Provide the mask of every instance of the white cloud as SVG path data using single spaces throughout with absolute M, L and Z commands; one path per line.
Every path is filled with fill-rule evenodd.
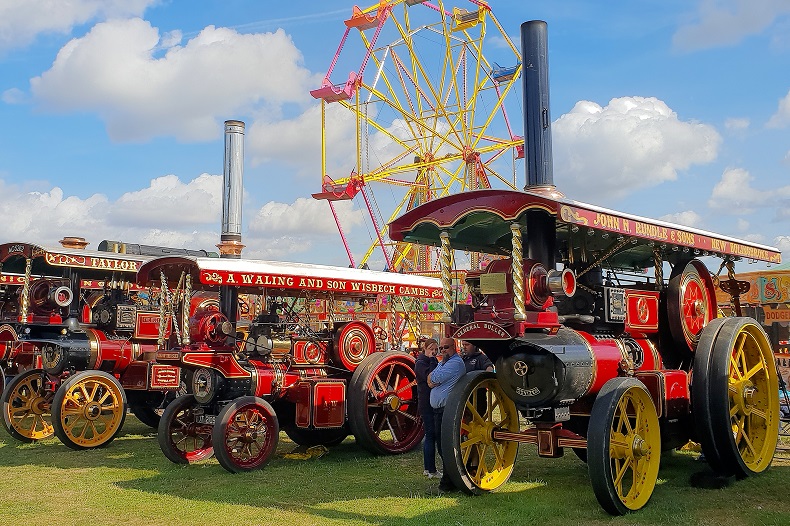
M 0 215 L 5 218 L 0 242 L 23 241 L 38 243 L 47 246 L 57 246 L 58 240 L 67 235 L 85 237 L 90 243 L 89 248 L 96 249 L 100 241 L 106 239 L 160 246 L 182 247 L 215 251 L 221 232 L 221 192 L 222 176 L 205 174 L 185 182 L 173 175 L 162 176 L 151 181 L 147 188 L 125 193 L 113 202 L 101 193 L 84 199 L 67 195 L 59 186 L 46 191 L 27 191 L 0 179 L 0 192 L 4 197 L 0 202 Z M 246 245 L 243 257 L 292 260 L 318 246 L 332 246 L 332 257 L 342 254 L 338 249 L 340 238 L 327 202 L 300 198 L 291 204 L 271 202 L 245 216 L 242 242 Z M 363 223 L 362 211 L 354 209 L 351 202 L 336 202 L 336 210 L 344 229 L 349 233 Z M 332 258 L 311 254 L 312 262 L 324 262 Z
M 750 120 L 747 118 L 727 118 L 724 124 L 725 128 L 729 131 L 739 131 L 744 130 L 748 128 L 750 124 Z
M 268 162 L 276 161 L 297 171 L 297 175 L 313 177 L 317 191 L 320 180 L 321 154 L 321 106 L 316 103 L 298 116 L 290 119 L 274 120 L 268 115 L 257 118 L 247 130 L 245 146 L 253 166 Z M 327 104 L 326 109 L 326 135 L 327 173 L 334 179 L 348 176 L 356 161 L 356 132 L 354 114 L 338 104 Z
M 167 224 L 180 227 L 194 225 L 203 226 L 210 225 L 219 229 L 222 207 L 222 184 L 223 176 L 203 174 L 185 184 L 176 175 L 167 175 L 153 179 L 148 188 L 123 194 L 113 205 L 109 220 L 112 225 L 132 224 L 138 227 L 154 227 Z
M 778 208 L 782 200 L 790 197 L 790 185 L 765 191 L 756 189 L 751 186 L 755 178 L 746 170 L 739 168 L 729 168 L 723 172 L 721 180 L 714 187 L 708 205 L 711 209 L 735 215 L 749 215 L 759 208 Z M 781 214 L 781 209 L 777 211 Z
M 737 228 L 737 230 L 741 232 L 745 232 L 749 230 L 750 226 L 750 222 L 742 218 L 738 218 L 736 222 Z
M 790 89 L 786 96 L 779 100 L 777 112 L 771 117 L 767 123 L 767 127 L 778 128 L 782 128 L 790 124 Z
M 0 5 L 0 54 L 12 49 L 26 46 L 34 41 L 37 36 L 44 33 L 68 35 L 74 26 L 99 18 L 105 18 L 141 15 L 147 8 L 160 0 L 77 0 L 63 1 L 41 0 L 4 0 Z
M 696 212 L 691 210 L 665 215 L 660 217 L 661 220 L 673 223 L 690 227 L 700 227 L 702 223 L 702 217 Z
M 260 111 L 278 115 L 282 105 L 290 103 L 304 104 L 311 101 L 308 91 L 314 79 L 302 65 L 302 55 L 282 29 L 272 33 L 242 35 L 231 29 L 209 26 L 183 45 L 178 45 L 178 33 L 170 33 L 161 38 L 158 31 L 146 21 L 136 18 L 98 23 L 83 37 L 72 40 L 61 49 L 51 68 L 30 82 L 34 102 L 43 109 L 58 112 L 95 112 L 104 120 L 110 137 L 116 141 L 145 141 L 158 136 L 171 135 L 182 141 L 201 141 L 215 138 L 221 134 L 221 123 L 230 116 Z
M 673 37 L 673 46 L 680 50 L 689 51 L 736 44 L 749 35 L 760 33 L 773 24 L 777 19 L 790 13 L 790 4 L 785 0 L 700 0 L 698 11 L 691 22 L 680 27 Z
M 655 98 L 624 97 L 612 99 L 606 107 L 587 101 L 579 101 L 570 112 L 562 116 L 553 123 L 553 139 L 555 184 L 571 197 L 590 202 L 600 202 L 616 200 L 637 189 L 646 188 L 677 179 L 679 170 L 684 170 L 695 164 L 708 163 L 715 159 L 722 138 L 712 126 L 692 121 L 684 122 L 663 102 Z

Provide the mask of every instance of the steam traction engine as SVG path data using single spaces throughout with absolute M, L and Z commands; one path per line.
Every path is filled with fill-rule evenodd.
M 153 363 L 160 326 L 167 332 L 171 330 L 171 319 L 161 319 L 154 291 L 139 288 L 134 283 L 137 269 L 151 256 L 87 250 L 83 241 L 69 248 L 50 249 L 26 243 L 0 244 L 0 261 L 2 265 L 2 291 L 0 339 L 4 372 L 11 378 L 2 395 L 3 425 L 14 438 L 27 442 L 43 439 L 55 433 L 66 446 L 76 449 L 100 447 L 110 442 L 122 428 L 128 407 L 144 423 L 156 427 L 159 417 L 157 408 L 163 404 L 167 392 L 179 386 L 179 368 Z M 183 251 L 179 249 L 156 249 L 160 251 Z
M 423 430 L 416 403 L 416 387 L 413 356 L 403 352 L 376 352 L 375 334 L 385 329 L 357 320 L 338 322 L 332 318 L 335 300 L 374 301 L 377 296 L 387 295 L 391 302 L 409 298 L 438 298 L 441 291 L 439 279 L 348 268 L 235 259 L 176 257 L 155 259 L 141 266 L 137 281 L 165 289 L 173 299 L 168 305 L 176 320 L 195 291 L 219 293 L 219 307 L 195 311 L 189 321 L 190 331 L 171 347 L 156 354 L 157 363 L 180 366 L 188 394 L 179 397 L 166 408 L 159 424 L 158 440 L 165 457 L 176 463 L 189 463 L 215 455 L 222 466 L 233 473 L 263 467 L 276 449 L 280 429 L 299 445 L 337 445 L 351 432 L 362 447 L 377 453 L 398 453 L 410 450 L 422 440 Z M 239 292 L 247 294 L 255 310 L 248 325 L 233 324 Z M 311 318 L 309 305 L 323 301 L 327 304 L 325 319 Z
M 491 490 L 505 483 L 511 474 L 519 443 L 534 443 L 540 456 L 557 457 L 570 447 L 587 463 L 594 492 L 601 506 L 614 515 L 644 507 L 656 484 L 661 453 L 692 440 L 700 442 L 707 461 L 718 474 L 744 477 L 764 471 L 771 463 L 777 441 L 779 415 L 777 375 L 769 342 L 759 323 L 747 317 L 719 318 L 711 275 L 698 256 L 717 258 L 729 269 L 740 258 L 776 263 L 781 259 L 777 249 L 672 224 L 624 214 L 566 199 L 553 187 L 547 76 L 546 23 L 533 20 L 522 25 L 525 102 L 525 149 L 528 153 L 526 191 L 481 190 L 440 198 L 409 211 L 389 225 L 392 240 L 440 246 L 447 335 L 476 343 L 495 363 L 496 373 L 467 374 L 450 393 L 443 420 L 442 451 L 453 453 L 443 467 L 456 485 L 471 494 Z M 500 256 L 483 270 L 466 275 L 473 304 L 456 306 L 449 283 L 453 248 Z M 729 289 L 737 294 L 740 288 L 736 281 Z
M 569 446 L 588 462 L 593 489 L 601 505 L 613 515 L 640 508 L 648 501 L 657 479 L 661 451 L 679 447 L 690 439 L 701 442 L 707 461 L 718 473 L 743 477 L 763 471 L 770 465 L 776 444 L 779 418 L 777 376 L 768 339 L 759 324 L 749 317 L 716 318 L 717 308 L 711 275 L 696 255 L 719 257 L 727 263 L 744 257 L 777 263 L 780 254 L 774 249 L 535 193 L 483 190 L 439 199 L 413 210 L 390 225 L 393 239 L 442 246 L 445 262 L 453 248 L 504 256 L 466 278 L 473 305 L 456 305 L 446 279 L 447 335 L 476 343 L 495 363 L 496 373 L 471 374 L 462 379 L 449 397 L 444 417 L 443 450 L 454 453 L 454 462 L 445 461 L 445 468 L 457 486 L 471 493 L 495 489 L 510 478 L 519 442 L 535 443 L 541 456 L 558 457 Z M 524 256 L 523 234 L 545 242 L 563 268 Z M 663 266 L 671 266 L 668 282 L 663 276 Z M 520 417 L 533 425 L 521 430 Z

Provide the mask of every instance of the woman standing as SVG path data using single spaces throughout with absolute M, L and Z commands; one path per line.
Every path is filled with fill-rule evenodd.
M 436 470 L 436 443 L 434 425 L 434 411 L 430 404 L 430 388 L 427 382 L 428 375 L 437 365 L 438 342 L 434 339 L 428 339 L 423 344 L 421 350 L 416 359 L 415 369 L 418 394 L 418 409 L 422 419 L 425 432 L 423 447 L 424 465 L 424 474 L 431 478 L 441 477 L 441 473 Z

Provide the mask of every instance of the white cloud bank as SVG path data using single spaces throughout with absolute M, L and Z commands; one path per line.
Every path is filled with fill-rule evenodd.
M 748 171 L 741 168 L 729 168 L 723 172 L 721 179 L 714 187 L 707 205 L 713 210 L 734 215 L 748 215 L 761 208 L 768 209 L 775 209 L 778 218 L 790 218 L 790 213 L 786 212 L 790 195 L 790 185 L 768 190 L 760 190 L 753 188 L 752 183 L 755 179 Z
M 260 111 L 277 115 L 285 103 L 305 104 L 311 102 L 308 87 L 319 84 L 302 65 L 302 55 L 285 31 L 257 34 L 240 34 L 231 29 L 209 26 L 182 46 L 176 33 L 161 37 L 158 30 L 142 19 L 113 20 L 95 25 L 85 36 L 72 40 L 61 49 L 50 69 L 30 81 L 33 102 L 40 108 L 55 112 L 90 112 L 101 116 L 113 141 L 146 141 L 158 136 L 173 136 L 181 141 L 203 141 L 217 138 L 221 131 L 221 123 L 230 116 Z
M 700 0 L 698 10 L 690 23 L 681 26 L 673 37 L 673 45 L 677 50 L 692 51 L 736 44 L 748 36 L 762 32 L 773 24 L 779 18 L 790 14 L 790 3 L 786 0 Z
M 12 49 L 24 47 L 32 43 L 39 34 L 69 34 L 74 26 L 99 18 L 106 18 L 130 16 L 139 16 L 150 6 L 159 0 L 72 0 L 68 1 L 38 0 L 3 0 L 0 4 L 0 55 Z
M 625 97 L 612 99 L 606 107 L 587 101 L 579 101 L 571 111 L 563 115 L 553 123 L 554 176 L 556 185 L 564 191 L 572 188 L 573 195 L 568 196 L 587 202 L 604 203 L 619 199 L 638 189 L 646 188 L 677 179 L 679 171 L 687 169 L 692 165 L 708 163 L 715 159 L 722 138 L 712 126 L 690 121 L 683 121 L 662 101 L 655 98 Z
M 147 188 L 126 193 L 113 202 L 102 194 L 95 194 L 85 199 L 66 195 L 61 188 L 55 187 L 47 191 L 26 191 L 0 179 L 0 192 L 5 197 L 0 202 L 0 215 L 5 218 L 0 242 L 23 241 L 55 246 L 62 237 L 71 235 L 84 237 L 92 243 L 88 248 L 96 249 L 100 241 L 106 239 L 161 246 L 180 247 L 214 251 L 220 237 L 222 175 L 203 174 L 186 183 L 173 174 L 153 179 Z M 269 202 L 259 209 L 244 213 L 244 224 L 249 225 L 242 234 L 242 241 L 246 246 L 243 253 L 246 258 L 283 259 L 295 258 L 328 241 L 336 248 L 340 241 L 332 214 L 326 202 L 300 198 L 293 203 Z M 363 222 L 362 212 L 353 208 L 351 202 L 338 202 L 335 208 L 344 229 L 350 230 Z

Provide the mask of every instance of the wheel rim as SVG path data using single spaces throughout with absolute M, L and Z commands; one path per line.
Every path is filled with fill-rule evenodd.
M 716 304 L 713 292 L 713 285 L 706 267 L 700 261 L 692 260 L 682 268 L 679 273 L 670 280 L 670 296 L 669 313 L 670 328 L 676 341 L 685 344 L 689 350 L 694 350 L 699 340 L 701 331 L 716 315 Z
M 776 447 L 779 411 L 778 406 L 778 381 L 770 345 L 757 325 L 750 323 L 743 326 L 737 334 L 729 359 L 728 391 L 729 399 L 729 415 L 735 446 L 746 468 L 753 472 L 761 472 L 770 465 Z
M 71 385 L 64 385 L 66 390 L 60 405 L 60 421 L 64 435 L 76 445 L 88 448 L 103 445 L 113 438 L 123 423 L 125 408 L 122 390 L 116 382 L 102 376 L 89 376 Z
M 460 428 L 460 456 L 468 476 L 475 485 L 483 490 L 492 490 L 505 483 L 512 473 L 518 449 L 518 442 L 494 440 L 493 434 L 494 430 L 515 432 L 519 430 L 518 414 L 514 403 L 506 395 L 495 378 L 485 378 L 471 392 L 467 398 Z
M 45 391 L 44 380 L 40 371 L 29 371 L 20 375 L 18 380 L 12 382 L 8 387 L 8 396 L 4 403 L 4 421 L 9 431 L 15 432 L 14 437 L 26 440 L 41 440 L 52 436 L 54 432 L 50 415 L 52 399 L 54 393 Z
M 172 403 L 172 409 L 166 408 L 159 432 L 165 436 L 165 445 L 160 440 L 160 446 L 167 449 L 179 460 L 191 463 L 213 456 L 212 435 L 213 426 L 205 424 L 197 424 L 194 410 L 196 403 L 191 395 L 177 398 Z M 166 426 L 165 430 L 161 430 L 162 425 Z
M 263 407 L 251 402 L 240 407 L 231 414 L 224 430 L 224 441 L 223 446 L 230 461 L 237 467 L 243 469 L 251 469 L 264 463 L 274 452 L 277 438 L 273 430 L 276 430 L 276 425 L 273 420 L 274 415 Z
M 624 506 L 632 510 L 639 509 L 645 505 L 652 494 L 658 474 L 660 455 L 660 434 L 654 405 L 647 392 L 643 388 L 629 387 L 617 401 L 609 428 L 610 481 L 617 496 Z
M 422 437 L 422 427 L 416 400 L 416 378 L 413 368 L 406 363 L 396 359 L 387 359 L 371 371 L 367 383 L 367 393 L 366 420 L 368 432 L 380 446 L 389 452 L 400 452 L 410 450 Z

